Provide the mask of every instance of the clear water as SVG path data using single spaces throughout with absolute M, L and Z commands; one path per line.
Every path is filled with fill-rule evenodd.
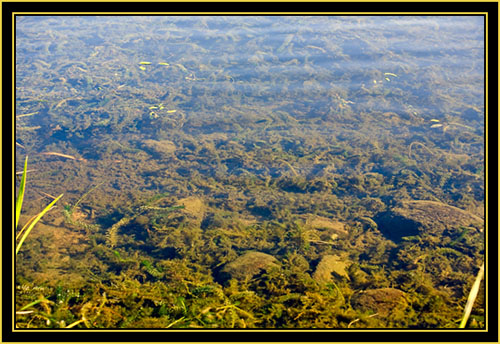
M 484 37 L 483 18 L 479 16 L 425 17 L 253 17 L 89 17 L 18 17 L 16 28 L 16 55 L 17 115 L 42 108 L 34 99 L 50 103 L 29 120 L 32 126 L 66 124 L 69 130 L 87 128 L 93 124 L 108 120 L 132 122 L 167 97 L 167 92 L 179 92 L 184 99 L 171 105 L 183 111 L 188 118 L 232 118 L 233 114 L 222 107 L 267 106 L 278 103 L 290 115 L 300 120 L 337 110 L 336 106 L 348 106 L 354 113 L 369 116 L 376 111 L 412 114 L 414 121 L 455 119 L 482 132 L 484 124 Z M 88 102 L 89 106 L 84 113 L 71 101 L 55 107 L 49 104 L 71 97 L 78 98 L 78 103 Z M 152 91 L 150 100 L 118 89 L 129 87 Z M 95 107 L 102 98 L 113 98 L 115 104 L 104 109 Z M 143 73 L 137 69 L 142 60 L 153 62 Z M 382 101 L 373 101 L 376 93 L 387 93 Z M 37 63 L 48 64 L 43 72 L 35 70 Z M 183 65 L 165 68 L 159 62 Z M 131 101 L 130 97 L 137 97 L 130 106 L 118 106 Z M 60 68 L 65 63 L 72 69 L 69 77 L 67 68 Z M 468 109 L 472 116 L 463 118 Z M 346 114 L 345 121 L 354 120 Z
M 21 171 L 25 155 L 30 156 L 26 214 L 37 212 L 46 201 L 40 195 L 65 193 L 60 205 L 80 212 L 79 217 L 56 222 L 65 228 L 81 230 L 84 222 L 87 236 L 103 237 L 122 218 L 134 219 L 144 215 L 144 204 L 158 196 L 162 207 L 177 206 L 180 199 L 204 204 L 206 210 L 198 224 L 203 231 L 217 226 L 216 215 L 240 223 L 262 224 L 275 221 L 286 225 L 311 214 L 341 221 L 348 230 L 362 227 L 360 217 L 369 218 L 403 200 L 431 200 L 453 205 L 482 217 L 484 209 L 484 157 L 485 93 L 484 18 L 480 16 L 152 16 L 18 16 L 16 26 L 16 171 Z M 281 259 L 289 252 L 269 237 L 267 244 L 235 247 L 239 254 L 249 249 L 265 250 Z M 125 234 L 147 243 L 143 219 Z M 337 249 L 321 247 L 304 255 L 310 262 Z M 195 254 L 178 247 L 177 255 L 194 262 Z M 164 221 L 147 212 L 155 228 Z M 223 263 L 217 252 L 210 269 Z M 120 246 L 123 258 L 128 247 L 124 238 Z M 149 249 L 140 254 L 158 259 Z M 183 227 L 167 221 L 164 228 Z

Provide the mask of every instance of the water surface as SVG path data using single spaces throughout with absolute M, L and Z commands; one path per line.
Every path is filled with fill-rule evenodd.
M 34 267 L 47 239 L 42 232 L 33 236 L 17 269 L 23 280 L 55 286 L 70 275 L 81 276 L 72 288 L 82 288 L 96 278 L 109 282 L 119 277 L 139 283 L 160 283 L 185 298 L 167 271 L 177 263 L 201 273 L 190 284 L 227 291 L 218 274 L 221 266 L 252 249 L 270 254 L 293 271 L 292 257 L 305 262 L 306 281 L 321 258 L 334 253 L 367 276 L 365 283 L 352 279 L 339 281 L 345 293 L 386 286 L 376 278 L 386 273 L 385 278 L 425 304 L 417 286 L 400 282 L 408 268 L 403 261 L 428 259 L 413 278 L 433 280 L 429 295 L 441 295 L 445 284 L 454 290 L 446 295 L 457 301 L 464 297 L 462 288 L 473 275 L 481 254 L 480 250 L 436 254 L 431 243 L 421 238 L 418 253 L 414 243 L 396 245 L 379 233 L 371 218 L 405 200 L 428 200 L 446 203 L 482 217 L 484 212 L 484 17 L 478 16 L 121 16 L 17 16 L 16 29 L 16 170 L 21 171 L 25 155 L 29 156 L 28 189 L 23 213 L 34 214 L 49 202 L 49 195 L 65 194 L 46 222 L 73 237 L 83 249 L 58 253 L 74 262 L 70 265 Z M 161 316 L 153 306 L 160 328 L 185 317 L 177 326 L 234 327 L 236 323 L 195 320 L 197 316 L 165 311 Z M 277 314 L 256 311 L 255 319 L 245 325 L 259 327 L 309 327 L 313 320 L 276 320 Z M 310 224 L 319 219 L 342 224 L 349 239 L 320 241 Z M 463 273 L 450 281 L 431 276 L 437 260 L 450 258 L 455 253 L 464 267 L 449 265 Z M 445 315 L 453 305 L 446 302 L 415 327 L 448 326 Z M 303 292 L 310 287 L 284 289 L 276 295 L 255 285 L 249 289 L 267 302 L 278 302 L 280 293 Z M 320 320 L 319 327 L 347 327 L 337 308 L 330 320 Z M 403 317 L 371 326 L 407 326 Z M 268 308 L 248 302 L 246 311 Z M 101 326 L 132 326 L 125 321 Z M 445 246 L 455 238 L 438 240 Z

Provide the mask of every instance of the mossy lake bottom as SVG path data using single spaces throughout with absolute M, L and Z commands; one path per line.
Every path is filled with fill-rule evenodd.
M 446 17 L 87 17 L 17 17 L 16 53 L 16 171 L 20 171 L 26 155 L 30 156 L 21 226 L 46 206 L 54 195 L 65 195 L 32 231 L 15 260 L 15 323 L 18 328 L 128 329 L 139 328 L 301 328 L 375 328 L 446 329 L 457 328 L 478 270 L 485 259 L 484 88 L 481 21 L 472 16 L 460 21 Z M 485 288 L 481 285 L 467 328 L 485 328 Z

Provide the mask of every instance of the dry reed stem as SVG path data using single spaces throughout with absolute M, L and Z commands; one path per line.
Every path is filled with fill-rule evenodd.
M 484 273 L 484 261 L 480 268 L 475 281 L 472 287 L 466 304 L 464 310 L 464 315 L 463 315 L 461 323 L 460 322 L 459 328 L 465 328 L 465 326 L 467 322 L 473 307 L 476 298 L 478 293 L 481 281 L 483 279 Z

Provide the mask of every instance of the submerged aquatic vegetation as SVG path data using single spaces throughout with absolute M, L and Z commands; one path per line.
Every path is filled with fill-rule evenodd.
M 404 201 L 423 200 L 451 204 L 479 217 L 484 213 L 484 159 L 481 49 L 446 49 L 424 52 L 408 50 L 395 34 L 408 20 L 412 29 L 404 34 L 419 47 L 433 46 L 445 35 L 451 44 L 480 45 L 474 17 L 458 36 L 453 34 L 454 18 L 385 18 L 381 23 L 374 17 L 218 17 L 159 17 L 75 17 L 19 18 L 16 83 L 16 149 L 51 154 L 34 154 L 33 188 L 57 194 L 64 189 L 68 201 L 62 213 L 50 212 L 46 232 L 25 243 L 26 258 L 18 262 L 19 307 L 34 312 L 16 315 L 18 327 L 121 328 L 355 328 L 372 327 L 451 328 L 459 325 L 468 288 L 485 253 L 481 230 L 467 225 L 448 226 L 440 235 L 423 231 L 402 236 L 398 243 L 387 237 L 378 222 L 378 214 L 392 210 Z M 277 263 L 271 268 L 233 273 L 246 278 L 225 278 L 224 272 L 249 251 L 271 256 Z M 468 326 L 484 327 L 484 288 L 480 288 Z M 405 300 L 389 314 L 371 307 L 370 298 L 390 306 L 403 294 Z M 33 285 L 45 285 L 43 301 Z M 68 36 L 65 27 L 79 27 Z M 43 30 L 32 30 L 36 21 Z M 469 68 L 454 68 L 469 62 Z

